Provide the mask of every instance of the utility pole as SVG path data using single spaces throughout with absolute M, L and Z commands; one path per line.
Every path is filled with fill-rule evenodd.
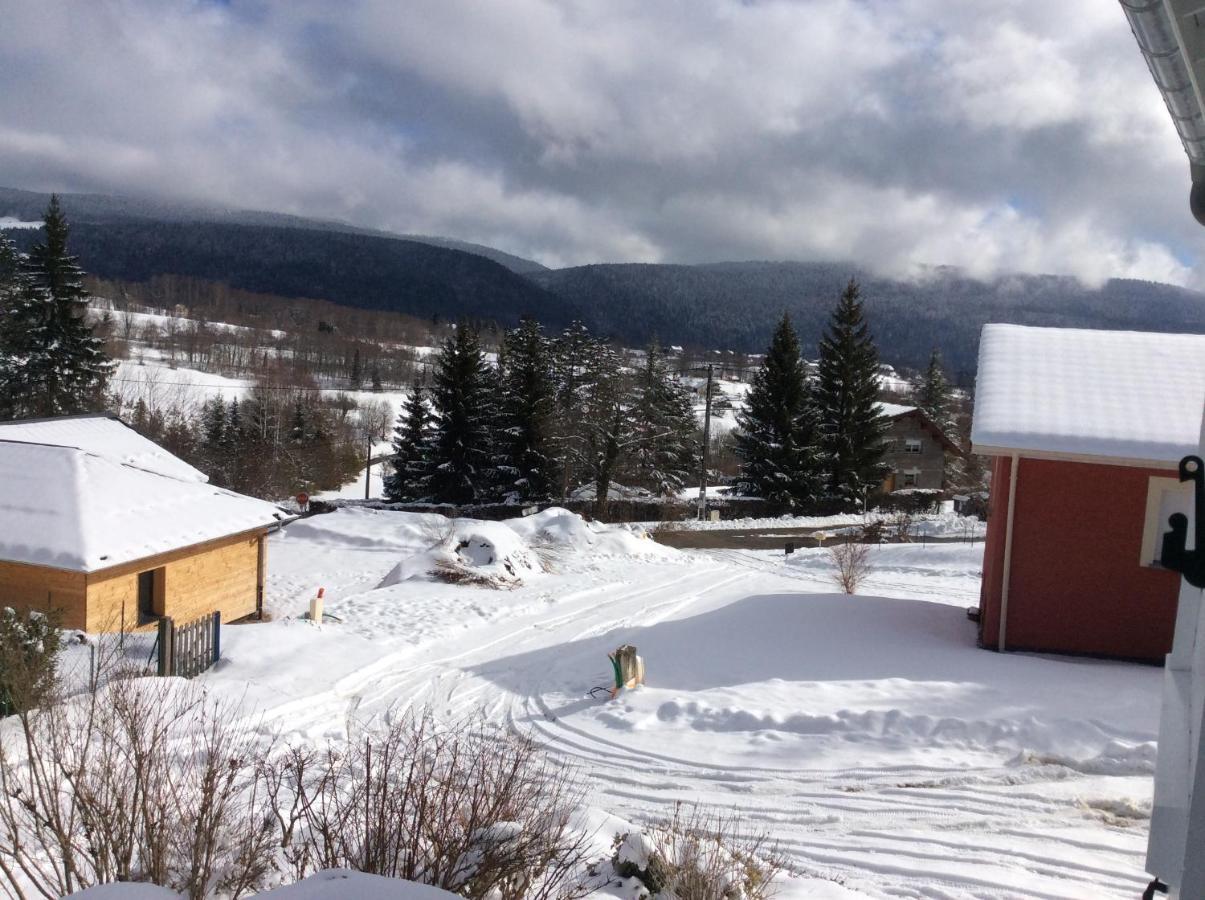
M 364 498 L 367 502 L 370 498 L 371 468 L 372 460 L 373 434 L 370 431 L 366 437 L 367 447 L 365 477 L 365 494 Z
M 701 461 L 698 518 L 702 521 L 706 516 L 706 492 L 708 472 L 709 441 L 713 376 L 714 364 L 707 364 L 707 378 L 705 398 L 705 412 Z

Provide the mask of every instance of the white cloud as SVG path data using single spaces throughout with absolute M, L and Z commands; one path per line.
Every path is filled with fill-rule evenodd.
M 1200 237 L 1186 210 L 1187 165 L 1119 8 L 1093 0 L 805 0 L 514 1 L 502 4 L 447 0 L 325 2 L 272 0 L 228 7 L 193 1 L 101 0 L 86 4 L 13 4 L 0 33 L 0 181 L 19 187 L 162 193 L 477 240 L 560 265 L 602 260 L 683 261 L 742 258 L 852 259 L 891 273 L 950 263 L 984 275 L 1002 271 L 1052 271 L 1097 280 L 1115 275 L 1194 283 L 1203 281 L 1198 260 L 1182 260 Z

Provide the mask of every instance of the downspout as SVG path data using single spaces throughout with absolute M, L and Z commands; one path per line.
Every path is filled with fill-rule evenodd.
M 1006 635 L 1008 608 L 1015 505 L 1015 499 L 1019 465 L 1019 456 L 1015 452 L 1010 459 L 1010 473 L 1006 522 L 999 625 L 998 632 L 997 650 L 1003 652 L 1006 648 Z

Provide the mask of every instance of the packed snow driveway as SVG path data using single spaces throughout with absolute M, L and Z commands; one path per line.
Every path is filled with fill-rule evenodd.
M 981 546 L 877 547 L 865 597 L 834 594 L 823 551 L 806 551 L 787 562 L 779 554 L 742 551 L 675 553 L 625 531 L 595 527 L 553 514 L 513 523 L 455 523 L 397 513 L 346 510 L 294 524 L 272 548 L 274 623 L 228 629 L 226 665 L 205 678 L 265 707 L 265 726 L 315 741 L 342 735 L 351 720 L 369 721 L 420 703 L 449 718 L 483 714 L 539 738 L 550 751 L 572 761 L 590 783 L 590 805 L 632 822 L 664 814 L 678 800 L 738 810 L 748 825 L 774 834 L 803 876 L 786 884 L 785 897 L 1132 897 L 1140 893 L 1158 711 L 1159 671 L 1145 666 L 981 651 L 963 609 L 977 597 Z M 458 548 L 470 533 L 508 556 L 532 551 L 542 564 L 503 587 L 442 581 L 430 559 Z M 647 663 L 647 684 L 607 702 L 588 697 L 588 689 L 611 681 L 607 652 L 623 642 L 635 644 Z M 327 587 L 328 609 L 343 621 L 318 627 L 296 619 L 316 586 Z M 496 567 L 499 556 L 472 546 L 458 564 Z

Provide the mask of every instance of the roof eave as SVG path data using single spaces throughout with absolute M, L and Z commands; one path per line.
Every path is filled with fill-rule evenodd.
M 1176 470 L 1179 462 L 1165 459 L 1152 459 L 1129 457 L 1122 457 L 1084 453 L 1073 453 L 1062 451 L 1052 451 L 1030 448 L 1000 446 L 973 442 L 971 452 L 978 455 L 991 456 L 1016 456 L 1025 458 L 1137 468 L 1168 470 Z

